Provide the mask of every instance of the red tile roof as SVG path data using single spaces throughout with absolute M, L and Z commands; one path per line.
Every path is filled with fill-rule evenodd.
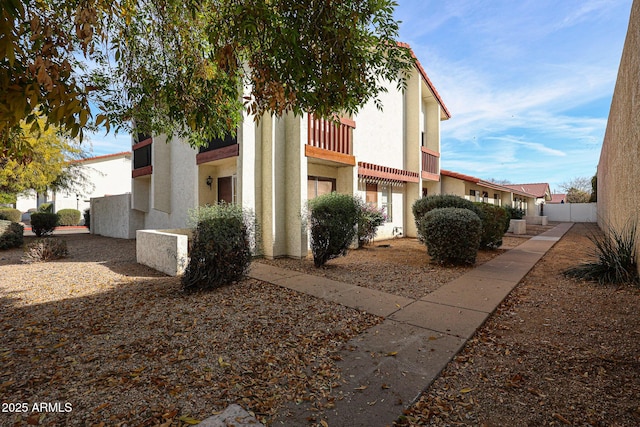
M 512 192 L 521 195 L 529 197 L 535 197 L 532 193 L 528 193 L 528 192 L 517 189 L 512 189 L 508 187 L 510 186 L 505 186 L 488 181 L 483 180 L 479 178 L 447 170 L 441 169 L 441 175 L 451 177 L 458 179 L 476 184 L 479 186 L 489 188 L 500 191 Z
M 566 201 L 566 194 L 551 194 L 551 200 L 547 203 L 556 203 L 558 204 L 562 202 L 562 201 Z
M 99 160 L 104 160 L 109 158 L 122 157 L 126 157 L 127 155 L 131 155 L 131 151 L 125 151 L 123 152 L 101 155 L 93 157 L 75 160 L 74 159 L 73 163 L 80 163 Z
M 544 198 L 550 201 L 550 188 L 548 183 L 531 183 L 527 184 L 506 184 L 505 187 L 526 192 L 534 195 L 538 198 Z

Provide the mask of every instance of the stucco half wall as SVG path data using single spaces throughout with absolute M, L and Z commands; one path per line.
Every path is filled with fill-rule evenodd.
M 628 220 L 640 221 L 638 210 L 640 203 L 640 192 L 637 187 L 640 180 L 640 100 L 640 58 L 640 0 L 634 0 L 632 6 L 630 20 L 617 78 L 598 168 L 598 224 L 605 231 L 610 226 L 619 230 Z M 640 254 L 640 240 L 636 240 L 636 252 Z
M 95 198 L 91 198 L 90 219 L 90 230 L 92 234 L 96 234 L 108 237 L 131 239 L 136 238 L 136 230 L 142 228 L 144 221 L 143 213 L 132 209 L 131 204 L 131 194 L 125 194 Z

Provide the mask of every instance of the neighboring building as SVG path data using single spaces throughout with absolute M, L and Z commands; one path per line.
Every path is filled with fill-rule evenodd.
M 131 181 L 129 177 L 131 169 L 131 152 L 119 152 L 121 153 L 110 154 L 79 160 L 88 181 L 85 190 L 79 192 L 67 191 L 41 193 L 37 194 L 33 191 L 17 198 L 16 208 L 24 212 L 30 209 L 36 209 L 41 203 L 53 203 L 55 212 L 64 209 L 77 209 L 81 212 L 90 207 L 90 198 L 131 192 Z
M 531 212 L 535 212 L 536 206 L 536 196 L 525 191 L 487 181 L 471 176 L 447 170 L 441 170 L 442 182 L 441 190 L 442 194 L 452 194 L 457 195 L 474 202 L 483 202 L 500 206 L 510 206 L 523 210 L 527 216 Z
M 144 229 L 185 228 L 190 208 L 220 201 L 235 202 L 254 211 L 261 228 L 264 255 L 268 257 L 288 256 L 305 257 L 309 248 L 305 220 L 307 200 L 331 191 L 357 195 L 369 202 L 385 209 L 390 220 L 379 229 L 378 236 L 384 238 L 400 235 L 415 236 L 416 231 L 411 209 L 412 204 L 424 194 L 437 194 L 441 193 L 440 170 L 440 121 L 449 119 L 450 114 L 420 63 L 416 62 L 404 92 L 397 89 L 395 82 L 388 82 L 388 92 L 380 95 L 385 111 L 380 111 L 370 102 L 355 117 L 341 117 L 339 125 L 307 115 L 296 117 L 290 114 L 280 118 L 265 116 L 258 123 L 246 115 L 235 136 L 212 141 L 209 146 L 196 150 L 177 140 L 167 145 L 165 138 L 139 136 L 133 146 L 132 195 L 132 209 L 143 214 Z
M 544 204 L 551 200 L 551 191 L 548 183 L 533 183 L 529 184 L 507 184 L 504 186 L 515 191 L 521 191 L 536 196 L 535 206 L 535 210 L 533 209 L 529 211 L 529 215 L 543 215 L 544 211 Z
M 638 220 L 637 210 L 640 205 L 640 193 L 637 186 L 640 181 L 640 30 L 640 0 L 633 0 L 629 25 L 619 68 L 606 130 L 597 171 L 598 221 L 600 227 L 605 231 L 612 227 L 618 230 L 629 220 Z M 640 239 L 636 239 L 636 251 L 640 254 Z M 640 264 L 637 265 L 640 273 Z
M 566 201 L 566 194 L 552 194 L 551 196 L 551 200 L 546 203 L 550 204 L 564 204 Z

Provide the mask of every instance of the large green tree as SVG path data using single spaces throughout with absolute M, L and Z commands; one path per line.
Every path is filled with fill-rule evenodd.
M 236 129 L 245 108 L 258 119 L 265 113 L 310 112 L 327 117 L 335 113 L 352 113 L 369 100 L 377 100 L 384 87 L 383 80 L 398 80 L 403 85 L 404 72 L 413 64 L 410 51 L 396 42 L 398 24 L 393 18 L 394 0 L 4 0 L 1 7 L 0 27 L 0 137 L 3 143 L 2 156 L 28 160 L 29 151 L 13 134 L 23 120 L 36 129 L 39 117 L 73 136 L 80 135 L 87 126 L 96 125 L 129 129 L 134 122 L 139 132 L 175 134 L 188 138 L 191 144 L 200 145 L 210 138 Z M 89 106 L 94 102 L 100 113 L 92 118 Z
M 51 189 L 58 190 L 65 189 L 73 191 L 81 190 L 87 185 L 86 176 L 79 161 L 84 156 L 84 152 L 77 139 L 68 138 L 51 126 L 47 130 L 31 132 L 29 126 L 23 125 L 17 136 L 22 146 L 26 147 L 30 154 L 28 161 L 20 161 L 16 159 L 6 158 L 0 159 L 0 200 L 6 201 L 15 199 L 15 195 L 30 190 L 41 192 Z M 39 124 L 44 127 L 42 118 Z

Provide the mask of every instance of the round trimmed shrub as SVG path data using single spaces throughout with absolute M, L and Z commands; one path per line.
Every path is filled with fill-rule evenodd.
M 80 224 L 81 213 L 79 210 L 73 209 L 62 209 L 57 212 L 59 218 L 58 223 L 59 226 L 74 226 Z
M 0 230 L 3 230 L 0 234 L 0 249 L 7 249 L 12 248 L 19 247 L 23 245 L 23 235 L 24 227 L 20 224 L 16 222 L 10 222 L 2 220 L 0 222 Z
M 57 226 L 58 222 L 58 215 L 54 213 L 39 212 L 31 213 L 31 223 L 32 231 L 39 237 L 45 236 L 51 234 Z
M 22 215 L 21 211 L 17 209 L 9 208 L 0 208 L 0 219 L 1 219 L 17 223 L 21 221 Z
M 468 209 L 462 208 L 437 208 L 426 213 L 418 225 L 418 230 L 424 237 L 424 242 L 428 248 L 428 253 L 432 260 L 438 263 L 469 264 L 474 264 L 476 259 L 482 233 L 482 223 L 478 215 Z
M 192 219 L 196 224 L 190 254 L 190 259 L 182 279 L 183 290 L 214 289 L 240 280 L 245 277 L 250 267 L 252 256 L 249 230 L 253 222 L 252 215 L 237 205 L 221 203 L 213 206 L 201 207 L 192 213 Z
M 333 192 L 318 197 L 309 201 L 308 206 L 310 210 L 311 246 L 315 266 L 320 267 L 331 259 L 346 255 L 348 249 L 356 237 L 358 220 L 360 213 L 358 200 L 350 195 Z
M 424 240 L 424 236 L 420 231 L 419 223 L 426 214 L 434 209 L 445 208 L 462 208 L 470 210 L 480 216 L 480 213 L 474 203 L 459 196 L 453 195 L 429 195 L 417 200 L 412 206 L 412 210 L 418 231 L 418 238 L 422 241 Z
M 480 202 L 475 204 L 478 209 L 482 223 L 482 235 L 480 243 L 480 247 L 494 249 L 500 247 L 502 244 L 502 239 L 506 231 L 504 225 L 509 223 L 510 219 L 505 208 L 490 204 Z

